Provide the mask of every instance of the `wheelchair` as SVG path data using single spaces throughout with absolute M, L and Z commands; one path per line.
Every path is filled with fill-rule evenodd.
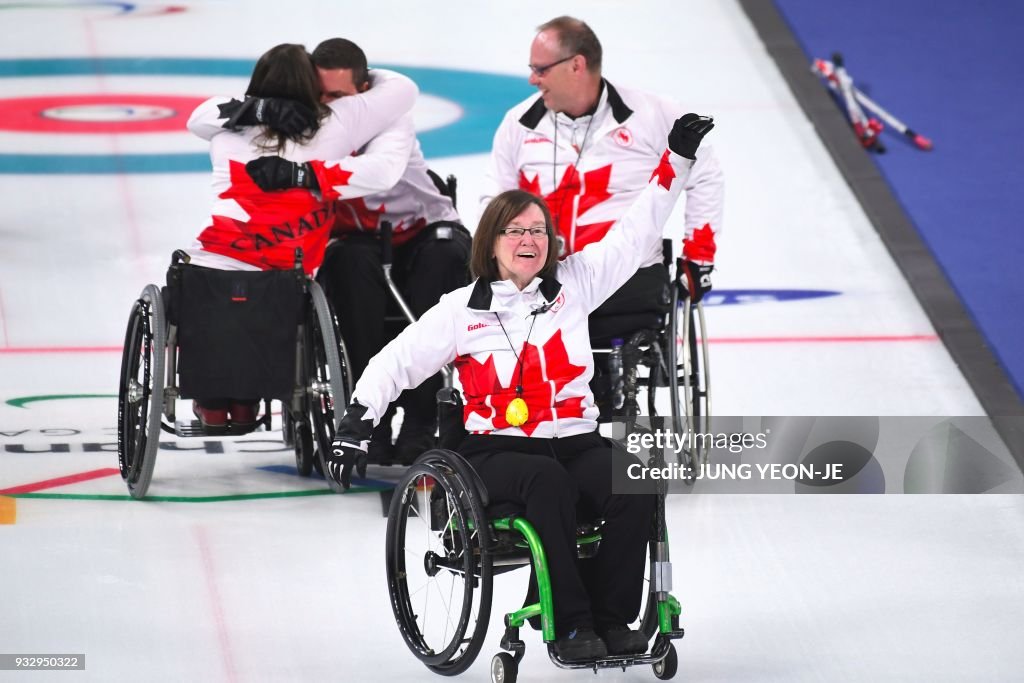
M 347 405 L 352 390 L 345 347 L 338 335 L 334 314 L 319 285 L 303 273 L 301 250 L 296 250 L 295 268 L 288 270 L 258 271 L 221 271 L 190 266 L 186 252 L 175 251 L 167 276 L 167 286 L 147 285 L 131 307 L 123 351 L 119 385 L 117 434 L 119 469 L 133 499 L 145 497 L 152 479 L 161 430 L 181 437 L 240 435 L 271 426 L 271 400 L 281 401 L 285 444 L 293 445 L 298 474 L 308 477 L 314 468 L 323 472 L 323 454 L 330 450 L 335 428 L 334 405 Z M 264 409 L 254 424 L 206 430 L 198 420 L 176 420 L 176 400 L 195 397 L 200 390 L 203 396 L 259 396 Z M 237 347 L 255 348 L 264 360 L 263 367 L 250 366 L 245 353 L 237 353 L 232 340 L 241 340 Z
M 656 677 L 665 681 L 675 675 L 679 661 L 672 641 L 685 635 L 679 624 L 680 604 L 672 595 L 667 531 L 665 527 L 664 492 L 659 497 L 650 537 L 644 601 L 636 627 L 653 643 L 646 653 L 608 656 L 597 660 L 565 661 L 554 650 L 555 632 L 553 600 L 544 548 L 533 526 L 520 515 L 523 509 L 504 504 L 490 505 L 485 487 L 467 460 L 450 450 L 436 449 L 424 453 L 401 478 L 391 500 L 386 533 L 386 569 L 391 604 L 401 635 L 412 653 L 432 671 L 442 675 L 458 675 L 472 665 L 482 648 L 490 618 L 493 577 L 532 564 L 537 580 L 538 601 L 505 615 L 505 630 L 499 645 L 504 651 L 492 657 L 491 680 L 496 683 L 515 683 L 525 648 L 518 631 L 530 619 L 539 618 L 550 658 L 559 668 L 593 670 L 651 664 Z M 579 526 L 576 542 L 580 558 L 594 557 L 600 545 L 602 521 Z
M 381 263 L 385 284 L 390 295 L 390 300 L 384 318 L 388 339 L 393 339 L 408 325 L 416 322 L 417 318 L 402 294 L 392 274 L 394 263 L 393 226 L 390 221 L 381 221 L 380 229 Z M 433 170 L 428 169 L 427 174 L 441 195 L 447 197 L 451 200 L 453 207 L 457 207 L 457 178 L 452 174 L 443 179 Z M 454 382 L 454 372 L 452 364 L 448 364 L 440 369 L 445 389 L 451 389 Z M 360 478 L 365 477 L 369 460 L 365 454 L 357 461 L 356 472 Z M 450 232 L 459 230 L 468 236 L 466 229 L 460 224 L 443 222 L 435 225 Z M 389 421 L 393 418 L 395 405 L 393 403 L 384 419 Z M 374 464 L 386 466 L 400 464 L 394 461 L 382 462 L 374 461 Z
M 652 314 L 644 326 L 624 339 L 620 348 L 594 347 L 594 354 L 620 354 L 619 369 L 611 372 L 611 420 L 631 421 L 642 414 L 637 398 L 640 388 L 646 391 L 648 417 L 660 416 L 656 404 L 661 393 L 666 389 L 669 408 L 670 426 L 675 433 L 708 433 L 711 429 L 710 359 L 707 344 L 707 330 L 702 302 L 692 305 L 685 279 L 687 275 L 681 258 L 672 259 L 672 240 L 663 240 L 664 263 L 671 272 L 669 309 L 664 315 Z M 694 440 L 695 447 L 679 452 L 680 463 L 694 476 L 708 455 L 704 440 Z

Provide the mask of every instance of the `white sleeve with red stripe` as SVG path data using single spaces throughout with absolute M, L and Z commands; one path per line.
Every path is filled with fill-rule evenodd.
M 685 235 L 683 241 L 683 254 L 686 259 L 709 265 L 713 263 L 716 250 L 716 236 L 721 234 L 723 228 L 724 178 L 713 145 L 704 140 L 696 152 L 696 160 L 684 185 L 686 193 L 685 214 Z M 675 120 L 687 112 L 676 103 L 662 98 L 655 99 L 661 105 L 655 108 L 661 118 L 660 122 L 666 135 L 672 130 Z
M 683 242 L 683 254 L 685 259 L 708 265 L 713 264 L 717 247 L 715 238 L 722 233 L 724 198 L 724 177 L 712 146 L 702 142 L 685 188 L 687 193 L 685 212 L 686 233 Z

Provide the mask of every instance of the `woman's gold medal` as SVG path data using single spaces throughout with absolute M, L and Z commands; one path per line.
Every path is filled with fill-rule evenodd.
M 516 397 L 508 404 L 505 417 L 509 425 L 516 427 L 523 425 L 527 420 L 529 416 L 529 411 L 526 402 L 520 397 Z

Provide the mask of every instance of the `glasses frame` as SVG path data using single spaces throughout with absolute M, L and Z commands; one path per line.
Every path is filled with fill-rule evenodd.
M 578 54 L 573 54 L 546 65 L 538 66 L 531 64 L 527 65 L 533 74 L 538 77 L 542 77 L 552 68 L 560 64 L 564 63 L 573 59 Z
M 525 228 L 514 226 L 498 229 L 499 235 L 514 239 L 521 239 L 528 234 L 534 239 L 549 238 L 548 228 L 539 226 L 530 228 Z M 524 232 L 520 235 L 513 234 L 509 231 L 520 231 L 521 229 Z M 544 231 L 541 233 L 534 231 Z

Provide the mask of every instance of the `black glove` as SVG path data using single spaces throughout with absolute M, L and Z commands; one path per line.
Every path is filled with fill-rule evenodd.
M 318 121 L 318 114 L 298 101 L 281 98 L 265 98 L 247 97 L 243 103 L 233 99 L 225 104 L 219 105 L 221 117 L 229 119 L 222 127 L 233 131 L 245 126 L 265 125 L 287 137 L 293 137 L 315 127 Z
M 703 137 L 714 127 L 713 118 L 699 115 L 692 113 L 688 113 L 676 120 L 668 137 L 668 146 L 670 150 L 683 157 L 695 160 L 695 153 L 700 144 Z
M 319 189 L 319 184 L 310 164 L 291 162 L 277 156 L 268 156 L 255 159 L 246 163 L 246 171 L 256 184 L 265 192 L 299 187 L 313 189 Z
M 330 452 L 324 458 L 327 470 L 326 474 L 346 489 L 350 487 L 352 469 L 355 467 L 357 459 L 366 454 L 366 444 L 370 439 L 373 425 L 371 420 L 362 418 L 366 411 L 366 407 L 353 400 L 339 424 Z
M 684 265 L 691 302 L 695 305 L 701 301 L 706 294 L 712 290 L 711 273 L 713 270 L 713 265 L 702 265 L 690 260 L 685 260 Z

